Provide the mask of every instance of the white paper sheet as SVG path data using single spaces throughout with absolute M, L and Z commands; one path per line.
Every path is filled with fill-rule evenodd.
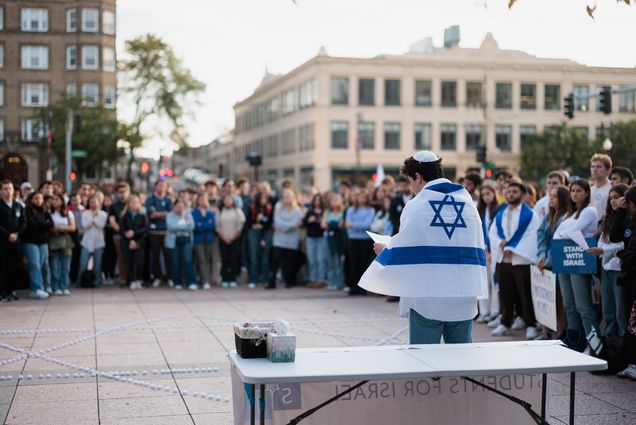
M 380 235 L 372 232 L 366 231 L 366 232 L 371 238 L 375 243 L 381 243 L 379 244 L 389 245 L 389 244 L 391 240 L 391 236 L 385 235 Z
M 580 230 L 575 231 L 571 232 L 568 235 L 570 239 L 576 243 L 577 245 L 585 250 L 589 249 L 589 246 L 585 238 Z

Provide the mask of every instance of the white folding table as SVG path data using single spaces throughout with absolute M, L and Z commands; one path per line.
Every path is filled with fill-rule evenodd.
M 234 352 L 229 353 L 229 361 L 248 388 L 248 398 L 250 402 L 250 423 L 255 424 L 256 385 L 260 385 L 260 425 L 265 424 L 265 384 L 307 382 L 362 381 L 293 419 L 289 424 L 295 424 L 336 400 L 372 380 L 455 377 L 460 377 L 496 393 L 522 406 L 538 424 L 546 424 L 546 390 L 548 373 L 570 373 L 570 425 L 574 419 L 575 373 L 583 371 L 600 371 L 608 368 L 605 361 L 570 350 L 558 341 L 524 341 L 464 344 L 449 344 L 300 349 L 296 349 L 296 361 L 292 363 L 273 363 L 265 359 L 243 359 Z M 471 378 L 479 376 L 508 375 L 509 374 L 542 374 L 542 413 L 534 412 L 529 404 Z

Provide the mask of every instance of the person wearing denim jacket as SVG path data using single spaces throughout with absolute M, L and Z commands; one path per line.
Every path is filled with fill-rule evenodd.
M 203 289 L 211 289 L 211 273 L 213 258 L 212 249 L 216 234 L 215 235 L 216 222 L 215 213 L 210 209 L 208 199 L 206 193 L 197 199 L 197 206 L 192 213 L 195 225 L 194 230 L 194 253 L 201 275 L 203 283 Z
M 269 260 L 272 244 L 273 207 L 265 191 L 260 191 L 255 194 L 254 199 L 250 206 L 249 212 L 246 217 L 246 221 L 248 228 L 248 244 L 250 261 L 249 265 L 248 288 L 255 288 L 258 282 L 267 283 L 269 279 L 270 267 Z
M 166 248 L 170 250 L 171 264 L 171 272 L 175 290 L 182 290 L 182 280 L 185 278 L 189 290 L 197 290 L 197 282 L 192 260 L 192 244 L 193 232 L 195 225 L 192 215 L 186 211 L 186 207 L 182 200 L 176 200 L 173 206 L 173 210 L 166 216 L 167 232 L 164 243 Z
M 360 191 L 355 197 L 354 204 L 347 209 L 345 215 L 345 226 L 347 230 L 351 272 L 351 281 L 347 283 L 350 289 L 349 295 L 365 295 L 367 292 L 358 286 L 360 279 L 372 260 L 373 250 L 373 242 L 366 232 L 369 230 L 375 214 L 374 210 L 370 207 L 368 195 L 366 191 Z

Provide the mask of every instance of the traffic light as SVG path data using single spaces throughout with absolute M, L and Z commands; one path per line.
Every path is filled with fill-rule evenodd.
M 489 179 L 493 178 L 494 174 L 495 166 L 495 164 L 491 162 L 485 162 L 485 177 Z
M 79 134 L 81 131 L 81 117 L 80 113 L 74 113 L 73 116 L 73 133 L 75 134 Z
M 146 175 L 148 173 L 150 169 L 150 165 L 148 162 L 144 161 L 143 161 L 140 166 L 140 170 L 142 174 Z
M 69 177 L 71 181 L 75 181 L 77 177 L 76 173 L 75 171 L 71 171 L 69 174 Z
M 599 95 L 600 95 L 600 110 L 605 114 L 611 114 L 612 110 L 612 91 L 610 86 L 604 86 L 601 91 Z
M 487 156 L 487 148 L 485 145 L 481 145 L 477 148 L 476 155 L 476 159 L 478 163 L 483 164 L 486 162 Z
M 258 152 L 250 152 L 250 153 L 246 155 L 246 160 L 250 165 L 251 166 L 257 167 L 261 165 L 262 165 L 262 157 L 260 153 Z
M 564 98 L 564 114 L 568 119 L 572 119 L 574 116 L 575 105 L 574 104 L 574 96 L 571 92 L 567 97 Z

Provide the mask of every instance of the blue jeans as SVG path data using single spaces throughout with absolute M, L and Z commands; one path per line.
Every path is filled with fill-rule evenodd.
M 580 332 L 582 327 L 586 337 L 594 327 L 599 332 L 597 316 L 592 302 L 591 289 L 592 282 L 591 275 L 571 274 L 559 274 L 558 277 L 567 319 L 567 329 Z
M 306 237 L 306 245 L 308 261 L 309 275 L 309 281 L 320 282 L 326 281 L 326 271 L 328 251 L 327 241 L 325 237 Z
M 32 292 L 43 289 L 44 281 L 44 275 L 46 271 L 45 266 L 48 266 L 48 244 L 38 244 L 26 243 L 22 245 L 23 250 L 28 262 L 28 267 L 30 290 Z
M 93 257 L 93 271 L 95 278 L 94 285 L 101 285 L 101 267 L 102 259 L 104 248 L 99 248 L 92 253 Z M 91 253 L 89 253 L 87 248 L 82 247 L 78 272 L 77 282 L 81 282 L 81 276 L 83 272 L 87 269 L 89 260 Z
M 471 343 L 472 339 L 471 335 L 472 329 L 472 320 L 458 321 L 449 321 L 449 322 L 427 319 L 412 309 L 410 309 L 409 316 L 409 328 L 410 344 L 439 344 L 443 335 L 444 342 L 448 344 L 459 343 Z
M 343 277 L 344 267 L 341 254 L 331 254 L 331 252 L 328 252 L 328 267 L 327 272 L 328 286 L 332 288 L 341 289 L 343 288 Z
M 72 256 L 68 256 L 59 251 L 52 251 L 49 258 L 51 269 L 51 282 L 53 291 L 59 290 L 63 291 L 69 289 L 69 277 L 71 261 Z
M 187 242 L 189 243 L 176 244 L 174 248 L 170 250 L 172 279 L 175 285 L 182 285 L 182 280 L 184 277 L 188 285 L 197 283 L 197 279 L 194 271 L 193 262 L 193 251 L 192 242 Z
M 608 336 L 613 335 L 623 336 L 626 334 L 627 322 L 627 315 L 624 306 L 622 290 L 615 282 L 622 272 L 602 269 L 601 274 L 601 298 L 604 327 L 604 335 Z
M 268 282 L 269 278 L 270 268 L 269 260 L 272 243 L 272 233 L 268 231 L 263 233 L 258 229 L 248 229 L 247 237 L 249 252 L 249 274 L 248 281 L 249 283 Z

